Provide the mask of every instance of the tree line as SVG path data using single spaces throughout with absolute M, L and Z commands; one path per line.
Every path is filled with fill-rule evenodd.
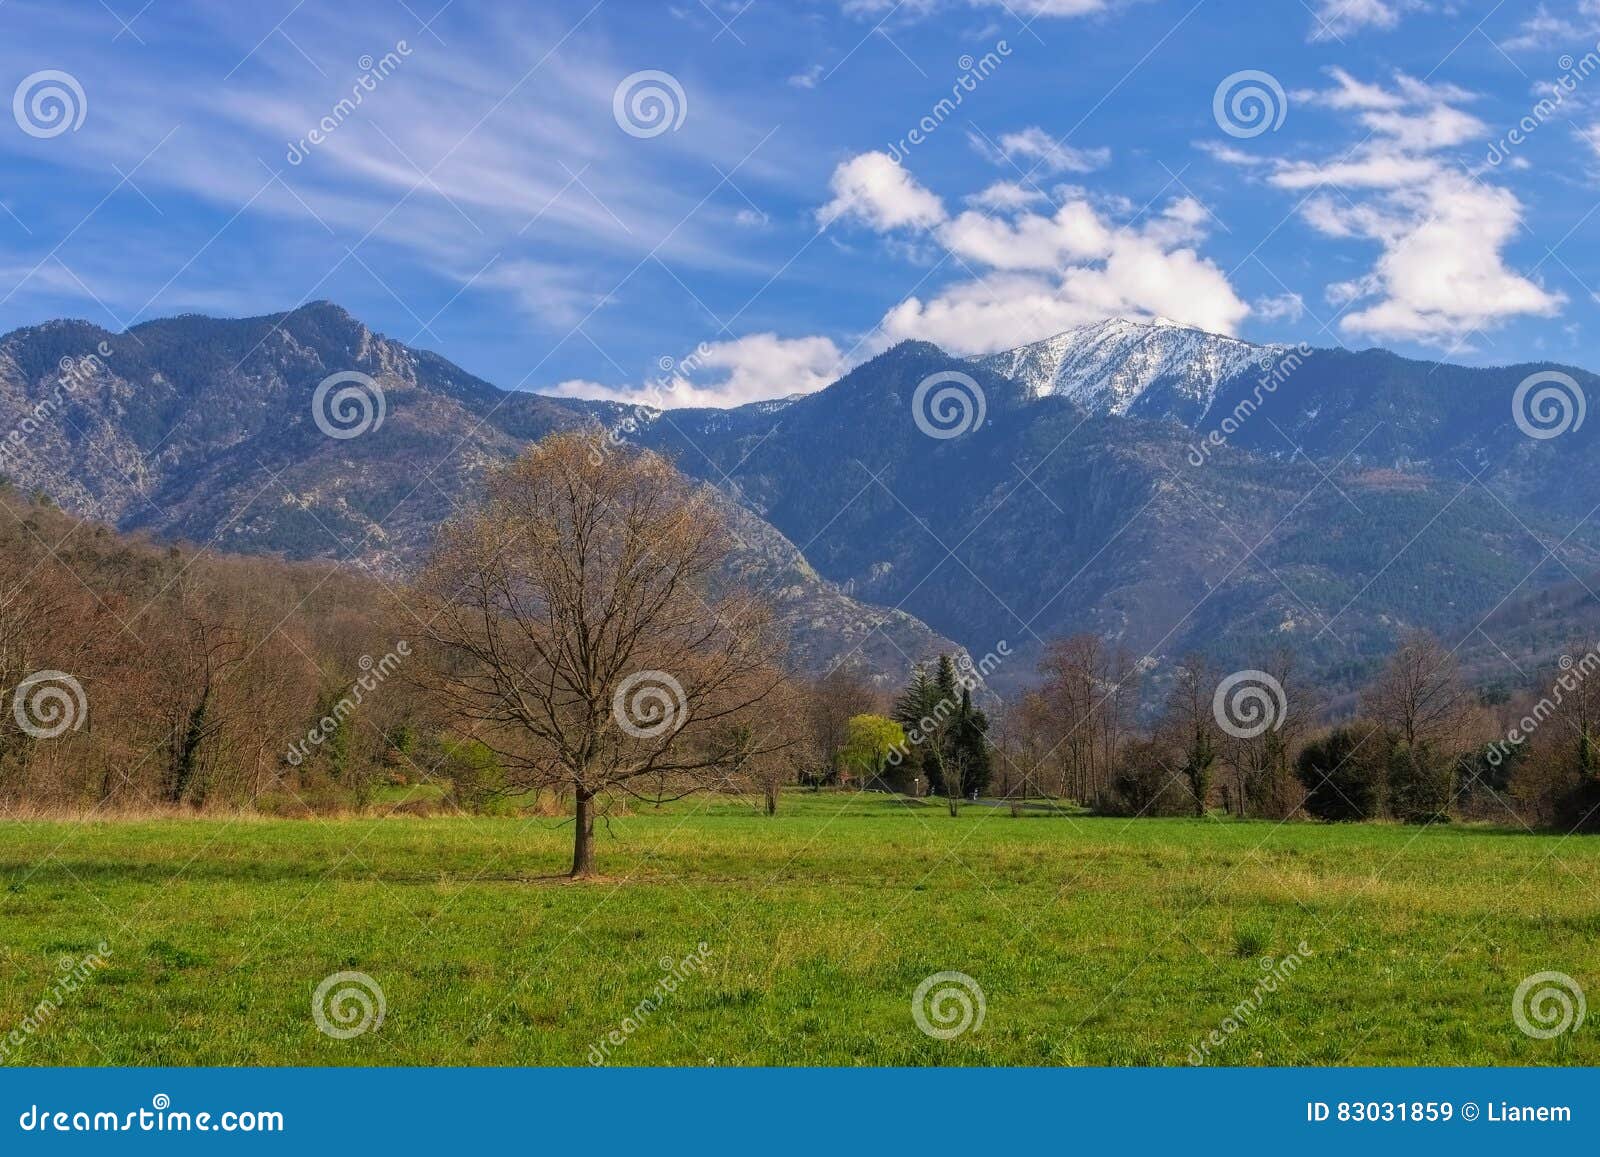
M 1225 815 L 1280 820 L 1440 822 L 1460 818 L 1566 831 L 1600 829 L 1600 653 L 1578 639 L 1547 670 L 1528 673 L 1526 688 L 1512 695 L 1474 688 L 1464 679 L 1454 653 L 1426 630 L 1404 634 L 1340 719 L 1325 690 L 1299 677 L 1292 651 L 1280 650 L 1262 668 L 1224 674 L 1202 655 L 1187 656 L 1170 675 L 1156 713 L 1141 723 L 1141 684 L 1150 678 L 1140 660 L 1088 634 L 1055 641 L 1046 646 L 1037 686 L 1006 706 L 995 737 L 999 788 L 1005 794 L 1040 794 L 1074 800 L 1105 814 L 1125 816 Z
M 774 813 L 786 785 L 941 797 L 953 816 L 972 797 L 1071 804 L 1113 815 L 1432 821 L 1458 816 L 1569 830 L 1589 827 L 1600 796 L 1600 657 L 1582 643 L 1516 695 L 1481 693 L 1463 680 L 1452 654 L 1426 633 L 1406 635 L 1341 719 L 1285 651 L 1251 672 L 1221 673 L 1199 655 L 1161 666 L 1089 634 L 1049 642 L 1028 689 L 1002 701 L 964 655 L 922 665 L 894 692 L 844 667 L 814 679 L 792 671 L 770 602 L 732 566 L 732 538 L 708 492 L 653 454 L 597 444 L 595 431 L 552 436 L 487 476 L 479 500 L 441 528 L 425 565 L 404 585 L 333 564 L 294 563 L 156 543 L 70 518 L 40 496 L 0 491 L 0 718 L 0 807 L 7 812 L 244 808 L 291 815 L 370 808 L 390 785 L 435 784 L 436 796 L 406 802 L 407 810 L 538 811 L 573 817 L 573 873 L 593 872 L 595 822 L 606 810 L 710 791 L 738 793 Z

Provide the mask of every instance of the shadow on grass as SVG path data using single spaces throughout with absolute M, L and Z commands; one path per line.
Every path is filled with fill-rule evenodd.
M 68 861 L 57 859 L 42 867 L 29 863 L 0 864 L 0 881 L 14 884 L 26 876 L 26 882 L 9 888 L 0 883 L 0 911 L 4 910 L 5 901 L 72 885 L 74 881 L 127 885 L 164 885 L 186 881 L 261 884 L 267 885 L 323 882 L 405 884 L 484 884 L 507 883 L 533 885 L 604 882 L 608 877 L 598 876 L 575 880 L 564 871 L 533 875 L 512 872 L 480 873 L 469 864 L 445 867 L 433 872 L 377 871 L 354 862 L 331 869 L 325 865 L 288 861 L 269 863 L 191 863 L 187 867 L 164 860 L 142 862 Z

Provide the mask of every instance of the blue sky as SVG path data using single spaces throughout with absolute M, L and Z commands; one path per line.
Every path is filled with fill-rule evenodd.
M 962 353 L 989 352 L 1109 316 L 1167 317 L 1255 340 L 1390 347 L 1415 356 L 1492 364 L 1546 358 L 1600 369 L 1600 250 L 1600 0 L 1555 0 L 1541 5 L 1392 0 L 1175 0 L 699 0 L 522 5 L 406 0 L 205 5 L 166 0 L 0 3 L 0 75 L 13 115 L 0 120 L 0 331 L 68 315 L 116 329 L 173 313 L 251 316 L 330 298 L 388 335 L 438 352 L 501 386 L 721 405 L 817 388 L 897 339 L 920 336 Z

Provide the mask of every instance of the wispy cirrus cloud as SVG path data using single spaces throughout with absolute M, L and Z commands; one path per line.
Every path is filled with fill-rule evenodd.
M 0 151 L 17 150 L 111 187 L 117 173 L 129 173 L 154 204 L 190 197 L 230 216 L 230 236 L 255 225 L 327 239 L 323 273 L 354 251 L 388 285 L 383 249 L 475 292 L 500 288 L 535 321 L 560 323 L 572 311 L 552 308 L 550 266 L 563 261 L 586 268 L 568 279 L 617 282 L 643 251 L 692 269 L 756 271 L 759 267 L 724 241 L 740 204 L 703 203 L 707 193 L 751 151 L 737 178 L 753 189 L 794 176 L 782 151 L 758 149 L 764 131 L 707 97 L 712 81 L 689 77 L 694 113 L 682 130 L 644 143 L 620 130 L 613 116 L 614 86 L 636 66 L 582 23 L 500 8 L 480 12 L 473 42 L 451 47 L 394 4 L 297 8 L 278 35 L 202 8 L 183 18 L 211 28 L 204 65 L 221 78 L 197 100 L 195 88 L 145 66 L 124 40 L 114 45 L 87 13 L 68 9 L 6 9 L 11 33 L 28 26 L 37 42 L 72 42 L 92 110 L 68 148 L 47 149 L 19 134 L 0 134 Z M 119 308 L 142 317 L 190 304 L 181 283 L 147 301 L 136 286 L 119 296 Z M 19 74 L 37 63 L 25 35 L 0 42 L 0 70 Z M 89 252 L 71 259 L 91 269 L 105 257 Z M 519 269 L 539 274 L 528 284 L 518 283 Z M 154 15 L 142 27 L 155 36 Z
M 845 12 L 866 19 L 880 20 L 892 15 L 908 20 L 927 17 L 942 10 L 979 9 L 1002 9 L 1024 18 L 1069 18 L 1095 15 L 1107 12 L 1114 7 L 1112 0 L 844 0 L 842 7 Z
M 1103 167 L 1110 161 L 1110 149 L 1104 147 L 1081 149 L 1058 140 L 1038 126 L 1030 126 L 1019 131 L 1003 133 L 995 143 L 974 132 L 969 134 L 969 140 L 980 153 L 997 165 L 1016 168 L 1020 172 L 1054 175 L 1064 173 L 1087 174 Z
M 1309 37 L 1313 41 L 1336 39 L 1368 30 L 1390 30 L 1396 27 L 1406 12 L 1424 9 L 1426 5 L 1420 0 L 1317 0 L 1316 7 L 1312 10 L 1313 22 Z
M 1501 47 L 1508 51 L 1526 51 L 1554 48 L 1575 48 L 1593 40 L 1600 31 L 1600 0 L 1581 0 L 1573 6 L 1553 9 L 1545 3 L 1538 3 L 1533 12 L 1523 18 L 1515 34 L 1499 40 Z

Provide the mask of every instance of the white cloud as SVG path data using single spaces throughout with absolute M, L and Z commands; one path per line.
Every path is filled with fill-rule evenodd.
M 1026 188 L 1016 182 L 998 182 L 975 194 L 968 195 L 964 200 L 968 205 L 1002 212 L 1016 210 L 1048 199 L 1041 190 Z
M 1386 232 L 1384 223 L 1389 220 L 1386 212 L 1375 203 L 1358 204 L 1346 198 L 1326 195 L 1316 195 L 1305 201 L 1300 208 L 1301 214 L 1312 227 L 1326 236 L 1344 238 L 1381 236 Z
M 55 150 L 50 160 L 65 167 L 60 180 L 96 190 L 106 173 L 127 172 L 165 216 L 161 229 L 174 252 L 116 286 L 108 302 L 126 322 L 197 305 L 196 282 L 219 263 L 223 241 L 187 266 L 210 232 L 206 207 L 269 225 L 273 242 L 250 259 L 256 310 L 292 301 L 319 277 L 332 274 L 335 293 L 344 269 L 361 270 L 351 251 L 386 285 L 454 288 L 501 286 L 533 313 L 546 307 L 521 276 L 473 277 L 497 256 L 583 268 L 608 290 L 655 244 L 674 268 L 769 273 L 748 251 L 728 243 L 726 217 L 699 208 L 706 193 L 703 159 L 729 172 L 772 127 L 732 102 L 713 99 L 709 80 L 687 80 L 693 107 L 684 127 L 645 148 L 617 127 L 611 108 L 615 86 L 636 64 L 614 57 L 596 27 L 574 31 L 567 51 L 551 53 L 553 16 L 530 7 L 479 12 L 470 18 L 475 39 L 451 46 L 347 4 L 297 7 L 290 32 L 265 39 L 219 9 L 185 29 L 229 77 L 199 102 L 153 57 L 134 57 L 98 33 L 93 16 L 66 4 L 20 9 L 0 48 L 10 76 L 15 55 L 32 45 L 69 44 L 82 50 L 71 67 L 90 89 L 91 111 L 70 149 Z M 792 184 L 795 154 L 768 146 L 743 161 L 735 180 L 751 194 Z M 71 260 L 88 282 L 114 265 L 113 246 L 98 244 Z M 367 52 L 381 59 L 388 74 L 374 81 L 356 63 Z M 575 289 L 549 318 L 588 310 Z M 173 194 L 203 202 L 195 213 L 174 213 Z M 282 255 L 295 249 L 321 250 L 312 267 Z M 46 288 L 29 277 L 22 294 Z
M 567 379 L 551 387 L 537 392 L 554 397 L 634 403 L 642 403 L 645 395 L 637 390 L 611 386 L 585 379 Z
M 925 229 L 945 219 L 945 210 L 939 198 L 916 182 L 914 178 L 884 152 L 868 152 L 856 156 L 836 167 L 830 182 L 833 199 L 818 211 L 818 220 L 825 226 L 840 218 L 855 218 L 880 231 L 902 228 Z
M 1551 316 L 1565 300 L 1507 268 L 1501 252 L 1520 228 L 1521 205 L 1511 191 L 1486 185 L 1455 172 L 1442 170 L 1423 185 L 1393 194 L 1383 208 L 1360 207 L 1343 222 L 1352 234 L 1379 241 L 1385 249 L 1369 279 L 1350 300 L 1377 297 L 1375 304 L 1345 315 L 1339 323 L 1344 330 L 1442 344 L 1457 344 L 1474 330 L 1486 329 L 1517 315 Z M 1341 214 L 1337 208 L 1328 211 L 1337 219 Z
M 1291 94 L 1294 101 L 1321 105 L 1336 109 L 1394 109 L 1402 106 L 1403 98 L 1398 94 L 1387 91 L 1380 85 L 1363 83 L 1341 68 L 1332 67 L 1327 70 L 1334 80 L 1337 87 L 1327 90 L 1298 90 Z
M 1362 147 L 1355 159 L 1341 159 L 1326 163 L 1304 162 L 1289 162 L 1281 164 L 1269 179 L 1276 186 L 1293 190 L 1326 186 L 1353 188 L 1393 188 L 1408 185 L 1427 178 L 1437 171 L 1437 163 L 1431 159 L 1414 157 L 1373 148 Z
M 1515 36 L 1505 38 L 1499 42 L 1506 51 L 1528 50 L 1552 46 L 1574 38 L 1576 31 L 1566 19 L 1555 15 L 1542 3 L 1536 6 L 1535 12 L 1524 20 Z
M 1339 38 L 1370 28 L 1388 30 L 1397 26 L 1403 11 L 1423 7 L 1414 0 L 1319 0 L 1313 13 L 1314 19 L 1310 37 L 1314 41 Z
M 546 392 L 555 396 L 607 400 L 666 408 L 705 407 L 732 407 L 752 402 L 815 392 L 837 379 L 847 367 L 834 341 L 822 336 L 782 338 L 771 332 L 747 335 L 733 340 L 708 344 L 695 355 L 693 372 L 680 372 L 668 379 L 641 386 L 616 387 L 581 379 L 564 381 Z
M 1477 99 L 1477 94 L 1455 85 L 1444 83 L 1430 83 L 1399 71 L 1394 74 L 1394 88 L 1390 89 L 1380 84 L 1363 82 L 1341 68 L 1334 66 L 1325 70 L 1336 84 L 1330 89 L 1300 89 L 1292 94 L 1294 101 L 1338 110 L 1395 111 L 1407 108 L 1433 108 L 1443 105 L 1467 103 Z
M 1003 134 L 996 144 L 971 131 L 968 138 L 976 149 L 995 164 L 1015 164 L 1030 174 L 1038 172 L 1052 175 L 1065 172 L 1084 174 L 1103 167 L 1110 161 L 1109 148 L 1081 149 L 1062 143 L 1037 126 L 1031 126 L 1019 131 Z
M 1343 155 L 1324 161 L 1277 161 L 1267 180 L 1288 191 L 1329 189 L 1306 198 L 1299 209 L 1306 223 L 1325 236 L 1375 242 L 1382 251 L 1369 273 L 1328 285 L 1326 292 L 1333 304 L 1352 309 L 1338 321 L 1343 332 L 1457 347 L 1474 331 L 1492 328 L 1516 316 L 1552 316 L 1566 299 L 1509 268 L 1503 255 L 1521 228 L 1522 204 L 1511 191 L 1465 174 L 1439 154 L 1479 137 L 1486 129 L 1480 120 L 1456 107 L 1475 96 L 1451 85 L 1431 85 L 1399 74 L 1392 88 L 1360 82 L 1334 69 L 1334 89 L 1299 95 L 1327 107 L 1351 113 L 1371 138 Z
M 1195 143 L 1198 148 L 1215 159 L 1225 163 L 1245 167 L 1263 166 L 1271 163 L 1266 158 L 1214 140 L 1202 140 Z
M 1439 104 L 1414 113 L 1394 111 L 1369 111 L 1360 118 L 1374 133 L 1388 137 L 1404 148 L 1425 151 L 1451 147 L 1482 136 L 1487 127 L 1478 118 L 1447 105 Z
M 964 212 L 941 229 L 939 238 L 950 250 L 965 259 L 994 269 L 1051 271 L 1069 263 L 1106 258 L 1111 249 L 1112 231 L 1086 202 L 1065 203 L 1051 218 L 1027 211 L 1006 219 L 975 211 Z
M 1189 249 L 1169 252 L 1136 239 L 1118 247 L 1103 265 L 1071 267 L 1056 277 L 1033 274 L 998 274 L 957 284 L 926 301 L 913 296 L 892 309 L 882 321 L 883 334 L 890 341 L 919 337 L 964 353 L 983 353 L 1006 349 L 1113 316 L 1149 321 L 1162 316 L 1215 332 L 1233 332 L 1248 310 L 1218 268 Z
M 929 15 L 943 8 L 1004 8 L 1009 15 L 1028 17 L 1078 17 L 1106 12 L 1110 6 L 1108 0 L 845 0 L 842 6 L 847 13 L 874 20 L 890 16 L 911 19 Z
M 1008 0 L 972 0 L 975 4 L 991 7 L 1004 7 L 1013 12 L 1028 16 L 1074 17 L 1104 12 L 1109 7 L 1105 0 Z
M 824 67 L 820 64 L 815 64 L 808 67 L 800 73 L 788 77 L 787 82 L 791 86 L 808 90 L 816 87 L 824 72 Z
M 1500 41 L 1502 48 L 1513 51 L 1549 48 L 1571 48 L 1591 40 L 1600 24 L 1600 0 L 1582 0 L 1570 15 L 1553 13 L 1544 3 L 1538 4 L 1533 14 L 1523 21 L 1516 35 Z
M 1121 222 L 1077 188 L 1057 190 L 1067 198 L 1049 215 L 1028 208 L 1035 200 L 1013 185 L 991 186 L 971 200 L 998 211 L 990 213 L 969 209 L 951 218 L 936 197 L 903 172 L 887 173 L 867 153 L 840 164 L 834 179 L 835 200 L 822 213 L 832 219 L 845 215 L 901 239 L 909 228 L 915 237 L 939 243 L 972 275 L 926 297 L 909 297 L 884 315 L 876 341 L 924 338 L 961 353 L 993 352 L 1112 316 L 1139 318 L 1169 317 L 1216 332 L 1232 333 L 1249 311 L 1222 271 L 1193 248 L 1205 235 L 1208 216 L 1200 203 L 1184 196 L 1142 219 Z
M 1306 309 L 1303 299 L 1299 293 L 1287 292 L 1282 294 L 1259 299 L 1252 303 L 1252 313 L 1263 320 L 1272 321 L 1286 320 L 1292 322 L 1297 322 L 1305 315 Z
M 543 324 L 553 326 L 573 326 L 605 302 L 604 291 L 598 291 L 584 284 L 582 276 L 572 267 L 520 259 L 510 259 L 493 264 L 472 283 L 477 287 L 508 291 L 523 313 Z

